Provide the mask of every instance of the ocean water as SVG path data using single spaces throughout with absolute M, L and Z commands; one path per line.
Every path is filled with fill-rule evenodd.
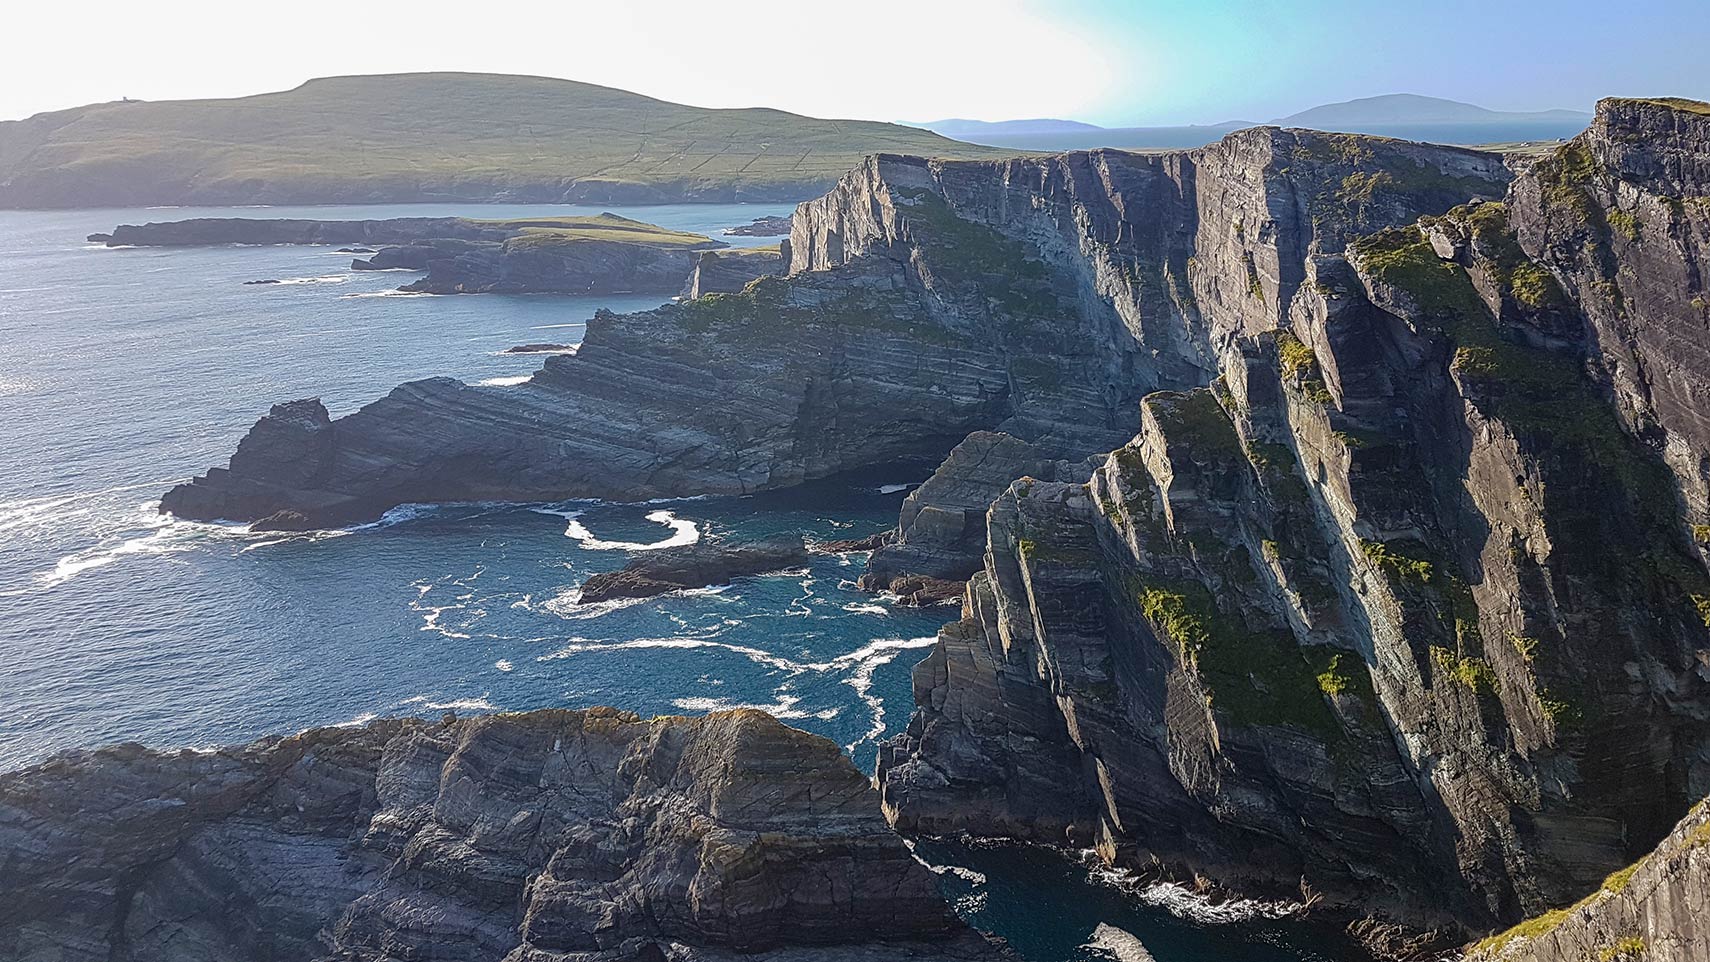
M 906 609 L 852 589 L 865 558 L 820 556 L 801 569 L 635 603 L 585 606 L 575 602 L 580 582 L 641 552 L 704 537 L 751 537 L 794 530 L 818 539 L 864 535 L 894 523 L 900 499 L 921 474 L 882 473 L 763 496 L 649 503 L 406 506 L 363 528 L 294 536 L 164 519 L 154 509 L 166 487 L 224 461 L 248 427 L 275 401 L 320 396 L 336 417 L 408 379 L 441 374 L 502 385 L 529 375 L 542 359 L 499 353 L 516 343 L 577 343 L 594 309 L 645 310 L 659 297 L 399 296 L 391 290 L 411 274 L 350 272 L 349 256 L 313 246 L 105 250 L 82 239 L 117 224 L 200 216 L 374 217 L 455 214 L 491 217 L 598 212 L 603 208 L 416 205 L 392 207 L 0 212 L 0 771 L 31 763 L 63 748 L 131 740 L 158 746 L 207 745 L 390 714 L 615 705 L 648 714 L 755 705 L 845 746 L 859 766 L 870 769 L 878 742 L 906 722 L 911 706 L 908 671 L 953 609 Z M 1093 937 L 1099 923 L 1139 936 L 1160 962 L 1272 962 L 1349 957 L 1342 943 L 1310 926 L 1250 908 L 1215 922 L 1186 894 L 1135 887 L 1062 856 L 1030 850 L 943 843 L 924 853 L 971 920 L 1011 938 L 1032 962 L 1122 957 L 1121 943 Z M 673 228 L 710 233 L 790 209 L 785 205 L 680 205 L 613 210 Z

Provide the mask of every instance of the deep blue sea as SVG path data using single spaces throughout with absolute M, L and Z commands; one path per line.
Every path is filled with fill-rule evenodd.
M 391 291 L 411 274 L 351 272 L 349 256 L 315 246 L 105 250 L 83 239 L 118 224 L 201 216 L 353 218 L 456 214 L 494 217 L 597 212 L 609 208 L 415 205 L 386 207 L 0 212 L 0 770 L 26 765 L 63 748 L 135 739 L 154 746 L 208 745 L 389 714 L 616 705 L 648 715 L 752 705 L 835 740 L 870 770 L 877 742 L 905 724 L 911 707 L 908 671 L 953 609 L 903 609 L 853 589 L 863 557 L 820 557 L 803 569 L 627 604 L 577 606 L 577 586 L 592 573 L 622 566 L 632 553 L 699 538 L 797 531 L 819 538 L 861 536 L 893 524 L 904 491 L 921 477 L 875 475 L 766 496 L 648 503 L 406 506 L 361 529 L 288 536 L 161 518 L 154 508 L 167 486 L 225 461 L 246 429 L 275 401 L 319 396 L 337 417 L 406 380 L 440 374 L 504 385 L 537 370 L 541 357 L 499 353 L 514 344 L 577 341 L 595 309 L 645 310 L 657 296 L 400 296 Z M 971 920 L 1011 938 L 1030 962 L 1132 957 L 1101 923 L 1140 937 L 1159 962 L 1280 962 L 1348 957 L 1336 939 L 1303 923 L 1211 909 L 1178 890 L 1137 887 L 1058 855 L 1004 846 L 930 845 L 921 850 Z M 671 228 L 710 233 L 790 209 L 787 205 L 676 205 L 613 210 Z

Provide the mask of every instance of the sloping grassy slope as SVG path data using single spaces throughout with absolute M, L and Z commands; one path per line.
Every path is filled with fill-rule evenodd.
M 967 145 L 915 128 L 874 122 L 821 120 L 769 109 L 716 110 L 673 104 L 610 88 L 556 79 L 485 74 L 431 73 L 324 78 L 288 91 L 235 99 L 98 104 L 0 124 L 0 206 L 16 208 L 195 203 L 319 203 L 431 200 L 597 201 L 803 199 L 823 189 L 866 154 L 884 151 L 955 157 L 1003 156 L 1006 151 Z

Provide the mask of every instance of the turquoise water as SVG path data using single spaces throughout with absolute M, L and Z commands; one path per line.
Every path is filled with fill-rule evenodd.
M 349 412 L 403 380 L 440 374 L 501 384 L 537 370 L 541 358 L 498 353 L 524 342 L 576 343 L 594 309 L 644 310 L 658 297 L 391 296 L 407 275 L 354 272 L 331 248 L 102 249 L 82 238 L 118 224 L 196 216 L 374 217 L 453 214 L 504 216 L 599 212 L 600 208 L 417 205 L 394 207 L 0 213 L 0 669 L 0 770 L 30 763 L 62 748 L 132 739 L 159 746 L 204 745 L 388 714 L 612 704 L 648 714 L 754 704 L 843 745 L 868 769 L 878 741 L 905 723 L 911 707 L 908 672 L 952 609 L 904 609 L 853 590 L 863 558 L 820 557 L 803 569 L 627 605 L 577 606 L 576 587 L 591 573 L 621 566 L 633 550 L 695 538 L 797 531 L 820 538 L 863 535 L 894 523 L 902 492 L 923 473 L 881 472 L 769 496 L 636 504 L 408 506 L 363 529 L 286 537 L 163 519 L 153 509 L 166 487 L 225 460 L 248 426 L 275 401 L 319 395 L 335 415 Z M 1014 938 L 1034 962 L 1102 957 L 1086 948 L 1098 918 L 1145 938 L 1160 962 L 1308 960 L 1321 935 L 1289 922 L 1214 924 L 1189 920 L 1090 877 L 1085 868 L 1042 853 L 949 847 L 935 851 L 947 886 L 979 923 Z M 787 205 L 684 205 L 616 210 L 672 228 L 710 232 L 788 210 Z M 1060 906 L 1066 921 L 1020 909 L 1027 899 Z

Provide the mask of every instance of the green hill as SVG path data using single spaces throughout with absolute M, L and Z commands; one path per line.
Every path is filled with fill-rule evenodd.
M 289 91 L 234 99 L 96 104 L 0 124 L 0 208 L 225 204 L 352 203 L 452 200 L 534 202 L 644 203 L 669 201 L 798 200 L 818 194 L 867 153 L 896 152 L 952 157 L 1004 156 L 1007 152 L 953 141 L 924 130 L 886 123 L 813 119 L 773 109 L 710 109 L 678 105 L 611 88 L 558 79 L 486 74 L 424 73 L 315 79 Z

